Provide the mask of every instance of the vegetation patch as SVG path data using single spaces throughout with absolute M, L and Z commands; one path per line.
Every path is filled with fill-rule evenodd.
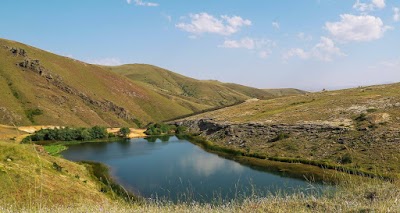
M 48 145 L 44 146 L 45 151 L 50 155 L 55 156 L 59 156 L 59 152 L 60 153 L 63 151 L 67 149 L 67 147 L 63 145 L 58 144 L 56 145 Z
M 36 108 L 34 109 L 29 109 L 25 111 L 25 114 L 28 119 L 33 123 L 35 123 L 34 118 L 36 116 L 42 115 L 43 113 L 44 112 L 40 109 Z
M 73 128 L 65 127 L 67 128 L 44 129 L 40 130 L 22 140 L 23 143 L 31 142 L 50 141 L 86 141 L 98 139 L 104 139 L 109 138 L 110 134 L 109 136 L 106 127 L 95 126 L 91 128 Z
M 161 135 L 170 134 L 174 134 L 176 130 L 177 129 L 175 125 L 170 125 L 162 123 L 153 123 L 155 124 L 150 124 L 145 132 L 145 134 L 150 135 Z
M 131 132 L 130 128 L 126 127 L 122 127 L 122 129 L 121 127 L 118 133 L 121 137 L 126 137 L 124 138 L 128 137 Z
M 280 133 L 274 138 L 269 141 L 270 142 L 275 142 L 286 139 L 290 137 L 290 135 L 286 133 L 282 133 L 282 132 Z
M 361 113 L 361 114 L 354 118 L 354 120 L 358 122 L 362 122 L 367 120 L 367 115 L 365 113 Z
M 321 168 L 323 170 L 332 170 L 349 174 L 372 178 L 376 178 L 390 181 L 394 181 L 398 178 L 394 175 L 381 174 L 376 172 L 367 171 L 360 169 L 332 163 L 326 162 L 327 161 L 311 160 L 298 158 L 276 157 L 268 156 L 258 153 L 252 153 L 234 149 L 219 146 L 209 141 L 204 138 L 192 134 L 184 136 L 187 140 L 199 145 L 208 151 L 218 154 L 222 154 L 223 156 L 232 158 L 233 160 L 237 160 L 241 161 L 239 157 L 243 157 L 247 158 L 246 162 L 250 165 L 257 165 L 265 168 L 270 166 L 270 163 L 267 161 L 273 161 L 285 163 L 296 164 L 300 164 L 314 166 Z M 347 164 L 352 162 L 352 157 L 346 154 L 339 160 L 343 164 Z M 264 161 L 253 164 L 254 161 L 250 159 L 255 159 L 264 160 Z M 316 171 L 314 170 L 316 175 L 321 175 Z M 325 181 L 329 181 L 329 179 L 320 179 Z
M 352 156 L 348 153 L 344 154 L 340 159 L 340 163 L 343 164 L 349 164 L 353 162 L 353 160 Z
M 94 162 L 88 161 L 84 161 L 80 163 L 82 163 L 98 181 L 102 183 L 102 187 L 100 188 L 100 192 L 107 194 L 112 196 L 115 195 L 121 198 L 125 201 L 129 203 L 132 203 L 141 201 L 142 199 L 138 197 L 124 189 L 121 185 L 117 184 L 114 179 L 110 176 L 109 169 L 107 166 L 101 163 Z

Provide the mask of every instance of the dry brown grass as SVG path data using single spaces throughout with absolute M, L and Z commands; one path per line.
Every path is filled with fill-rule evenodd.
M 64 205 L 46 206 L 38 206 L 36 205 L 20 209 L 10 205 L 0 205 L 0 212 L 71 212 L 119 212 L 123 213 L 128 212 L 274 212 L 334 212 L 400 212 L 400 192 L 397 184 L 372 181 L 362 183 L 349 181 L 345 184 L 340 186 L 337 191 L 318 196 L 314 195 L 305 195 L 300 193 L 292 195 L 270 196 L 260 198 L 256 197 L 252 197 L 242 202 L 229 202 L 214 204 L 202 204 L 191 202 L 176 204 L 161 202 L 148 202 L 140 205 L 136 204 L 131 205 L 119 202 L 115 202 L 104 204 L 85 204 L 81 203 L 73 207 Z
M 142 138 L 147 136 L 144 132 L 147 130 L 145 129 L 140 129 L 134 128 L 130 128 L 131 133 L 128 136 L 128 138 Z M 110 133 L 114 133 L 114 134 L 119 132 L 120 128 L 107 128 L 107 132 Z
M 239 124 L 248 123 L 258 123 L 266 125 L 282 124 L 289 125 L 301 125 L 306 124 L 327 125 L 339 127 L 348 127 L 349 131 L 342 133 L 329 133 L 325 135 L 320 133 L 309 134 L 305 131 L 298 135 L 294 133 L 287 138 L 271 143 L 256 135 L 248 135 L 242 140 L 246 140 L 246 148 L 240 147 L 234 143 L 229 143 L 229 139 L 224 138 L 213 141 L 220 146 L 231 149 L 237 149 L 244 152 L 249 151 L 265 156 L 280 158 L 300 159 L 312 161 L 323 161 L 333 165 L 342 164 L 341 159 L 345 156 L 350 156 L 351 161 L 345 163 L 346 167 L 387 176 L 400 177 L 400 146 L 398 146 L 400 139 L 400 84 L 391 84 L 324 92 L 312 93 L 296 96 L 260 101 L 248 102 L 235 106 L 186 118 L 184 120 L 211 118 L 215 122 L 227 122 Z
M 100 185 L 94 180 L 92 176 L 83 165 L 79 165 L 61 158 L 49 156 L 40 146 L 26 145 L 4 142 L 0 142 L 0 200 L 4 203 L 18 207 L 28 207 L 40 204 L 40 206 L 63 205 L 72 205 L 80 203 L 94 204 L 108 202 L 109 198 L 100 191 Z M 55 164 L 62 167 L 61 172 L 55 168 Z

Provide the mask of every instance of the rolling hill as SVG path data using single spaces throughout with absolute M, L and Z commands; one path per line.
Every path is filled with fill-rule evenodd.
M 107 68 L 112 71 L 126 76 L 134 82 L 140 84 L 165 96 L 181 103 L 193 109 L 194 111 L 211 107 L 228 105 L 251 98 L 266 99 L 274 98 L 276 96 L 263 90 L 236 84 L 222 83 L 218 81 L 208 80 L 198 80 L 181 75 L 155 66 L 142 64 L 131 64 L 121 66 L 111 67 Z
M 399 154 L 400 130 L 400 83 L 395 84 L 380 85 L 333 91 L 329 91 L 277 98 L 268 100 L 253 101 L 197 115 L 179 120 L 177 124 L 186 126 L 193 132 L 199 133 L 223 149 L 231 149 L 249 156 L 278 161 L 316 165 L 326 168 L 334 168 L 358 174 L 366 174 L 372 176 L 390 177 L 396 179 L 400 178 Z
M 273 95 L 278 97 L 289 96 L 296 95 L 300 95 L 308 93 L 307 91 L 291 88 L 283 88 L 281 89 L 262 89 L 265 91 Z
M 27 45 L 12 41 L 0 39 L 0 123 L 12 125 L 29 125 L 33 124 L 48 125 L 61 125 L 90 126 L 94 125 L 113 126 L 136 125 L 165 120 L 217 107 L 234 104 L 251 98 L 268 99 L 276 96 L 271 93 L 258 89 L 235 84 L 227 84 L 216 81 L 202 81 L 190 78 L 150 65 L 127 65 L 111 67 L 89 64 L 66 57 L 56 55 Z

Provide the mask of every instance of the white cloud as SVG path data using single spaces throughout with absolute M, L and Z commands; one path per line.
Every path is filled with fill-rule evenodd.
M 276 43 L 270 40 L 266 39 L 257 39 L 246 37 L 240 40 L 225 40 L 223 44 L 218 47 L 229 48 L 243 48 L 252 50 L 255 49 L 272 48 L 276 46 Z
M 303 41 L 311 41 L 313 39 L 312 35 L 307 34 L 303 32 L 301 32 L 297 34 L 297 38 Z
M 254 49 L 255 47 L 255 43 L 254 39 L 252 39 L 247 37 L 240 40 L 225 40 L 224 43 L 219 47 L 230 48 L 237 48 Z
M 341 52 L 341 51 L 330 38 L 325 37 L 321 37 L 321 39 L 319 43 L 314 47 L 312 51 L 312 55 L 320 60 L 325 61 L 331 61 L 333 57 L 338 56 L 342 56 L 346 55 Z
M 283 57 L 284 60 L 287 60 L 293 57 L 298 57 L 301 59 L 306 60 L 312 58 L 323 61 L 332 61 L 334 57 L 340 56 L 344 56 L 345 54 L 341 52 L 341 50 L 337 47 L 332 39 L 325 37 L 320 37 L 320 42 L 315 45 L 310 51 L 306 51 L 300 48 L 295 48 L 291 49 L 284 54 Z
M 271 49 L 275 47 L 276 47 L 276 43 L 270 40 L 266 39 L 255 39 L 247 37 L 244 38 L 240 40 L 225 40 L 223 44 L 218 47 L 226 48 L 230 48 L 233 49 L 233 48 L 237 49 L 241 48 L 251 50 L 256 50 L 258 51 L 258 55 L 259 57 L 264 59 L 269 57 L 270 54 L 271 56 L 272 51 Z
M 278 22 L 274 21 L 273 23 L 272 21 L 272 26 L 276 29 L 280 29 L 280 24 Z
M 133 0 L 133 2 L 136 4 L 134 5 L 141 6 L 156 7 L 160 5 L 157 3 L 149 2 L 145 2 L 141 0 Z M 127 3 L 129 4 L 133 3 L 132 2 L 132 0 L 127 0 Z
M 233 16 L 231 17 L 224 15 L 219 18 L 215 18 L 215 17 L 206 13 L 200 13 L 198 14 L 191 14 L 190 17 L 191 20 L 190 23 L 178 23 L 176 26 L 177 28 L 190 33 L 197 34 L 209 33 L 213 34 L 226 35 L 231 35 L 239 31 L 243 27 L 252 25 L 251 21 L 238 16 Z
M 393 16 L 393 20 L 396 22 L 400 21 L 400 9 L 396 7 L 393 8 L 394 15 Z
M 269 57 L 271 53 L 270 51 L 260 51 L 258 54 L 259 57 L 263 59 L 265 59 Z
M 295 48 L 291 49 L 284 54 L 283 57 L 284 60 L 287 60 L 293 57 L 298 57 L 302 59 L 308 59 L 310 58 L 310 54 L 309 53 L 304 51 L 303 49 L 298 48 Z
M 123 64 L 119 58 L 103 58 L 99 59 L 90 59 L 86 61 L 87 63 L 100 65 L 111 66 L 116 66 L 121 65 Z
M 358 16 L 349 14 L 341 14 L 341 22 L 327 22 L 324 27 L 329 31 L 334 38 L 341 41 L 369 41 L 376 40 L 382 38 L 387 30 L 392 28 L 383 24 L 382 20 L 378 17 L 367 15 L 362 15 Z
M 376 9 L 382 9 L 386 7 L 386 5 L 385 0 L 374 0 L 370 1 L 370 3 L 361 2 L 361 0 L 356 0 L 355 5 L 354 3 L 353 8 L 359 11 L 364 12 L 372 11 Z
M 381 9 L 385 8 L 386 4 L 385 5 L 385 0 L 372 0 L 372 2 L 377 8 Z

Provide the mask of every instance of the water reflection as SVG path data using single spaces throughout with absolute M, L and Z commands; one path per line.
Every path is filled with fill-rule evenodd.
M 243 172 L 243 166 L 233 161 L 228 161 L 219 157 L 215 155 L 209 155 L 209 153 L 196 153 L 199 151 L 195 151 L 187 154 L 182 157 L 180 161 L 181 166 L 186 169 L 194 169 L 197 175 L 200 175 L 206 177 L 213 175 L 220 171 L 227 172 L 232 172 L 237 174 Z
M 211 201 L 217 194 L 225 199 L 230 199 L 236 197 L 239 188 L 241 193 L 248 195 L 255 185 L 261 193 L 278 192 L 290 193 L 295 188 L 308 188 L 308 183 L 304 181 L 255 170 L 251 168 L 207 152 L 187 141 L 176 137 L 165 136 L 156 138 L 136 139 L 112 143 L 86 143 L 72 146 L 62 154 L 66 159 L 77 161 L 87 160 L 105 163 L 112 168 L 112 173 L 121 185 L 145 197 L 166 197 L 173 201 L 179 200 L 182 195 L 186 196 L 190 195 L 190 199 L 201 201 Z

